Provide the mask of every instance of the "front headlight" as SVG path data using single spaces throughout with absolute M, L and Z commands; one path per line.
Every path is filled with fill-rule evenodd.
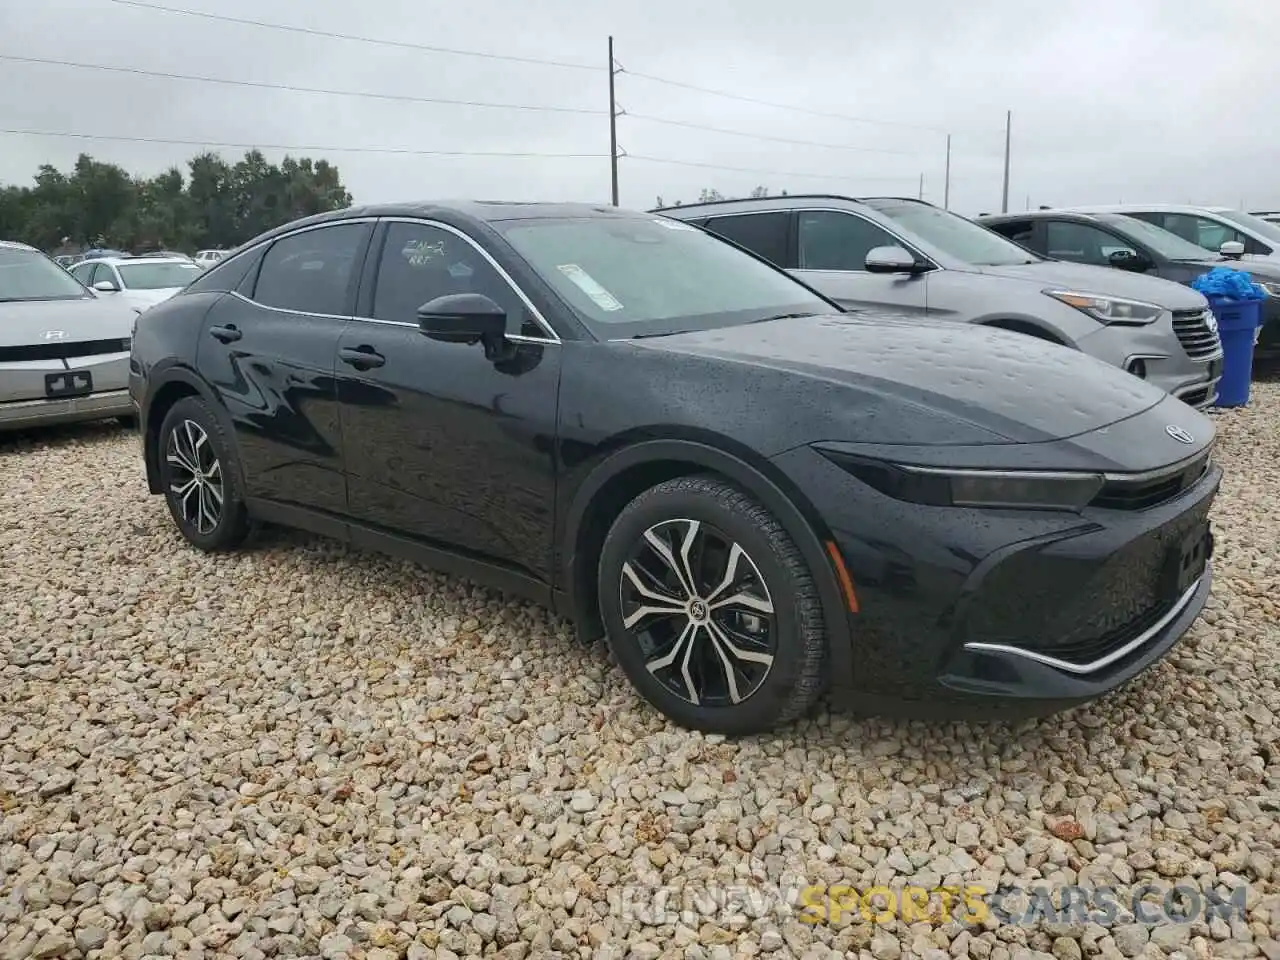
M 1280 297 L 1280 282 L 1272 281 L 1254 281 L 1271 297 Z
M 1160 305 L 1142 301 L 1069 290 L 1049 289 L 1043 291 L 1044 294 L 1081 311 L 1101 323 L 1121 325 L 1143 325 L 1155 321 L 1165 310 Z
M 889 463 L 847 456 L 819 446 L 817 449 L 848 472 L 882 493 L 899 500 L 935 506 L 1079 511 L 1089 504 L 1103 488 L 1106 478 L 1101 474 L 1062 472 L 948 469 Z

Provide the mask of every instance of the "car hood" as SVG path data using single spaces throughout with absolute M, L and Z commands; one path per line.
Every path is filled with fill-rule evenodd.
M 966 444 L 1035 443 L 1071 437 L 1111 425 L 1152 408 L 1168 397 L 1163 391 L 1119 369 L 1077 351 L 1018 333 L 887 313 L 861 313 L 786 319 L 630 341 L 645 348 L 756 367 L 758 391 L 793 401 L 827 406 L 830 436 L 808 439 L 896 443 Z M 793 378 L 808 378 L 816 389 L 799 391 L 790 388 Z
M 0 346 L 15 346 L 61 342 L 75 342 L 130 337 L 136 312 L 125 303 L 117 303 L 104 298 L 94 297 L 74 300 L 0 302 Z
M 150 307 L 167 300 L 182 290 L 182 286 L 172 288 L 144 289 L 129 289 L 122 291 L 118 295 L 129 303 L 144 307 Z
M 1080 292 L 1129 298 L 1151 302 L 1170 310 L 1192 310 L 1206 308 L 1207 302 L 1201 294 L 1182 285 L 1158 277 L 1132 273 L 1113 268 L 1070 263 L 1061 261 L 1045 261 L 1026 264 L 978 267 L 982 274 L 1026 281 L 1046 288 L 1051 286 L 1070 289 Z

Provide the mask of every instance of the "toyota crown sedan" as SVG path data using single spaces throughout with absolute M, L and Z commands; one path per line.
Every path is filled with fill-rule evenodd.
M 257 522 L 282 523 L 416 560 L 544 603 L 573 620 L 584 642 L 603 637 L 637 692 L 679 725 L 734 735 L 762 731 L 803 715 L 826 690 L 836 702 L 895 713 L 989 716 L 1051 713 L 1117 688 L 1163 657 L 1196 619 L 1211 589 L 1209 512 L 1220 482 L 1210 420 L 1160 389 L 1094 358 L 1012 332 L 873 312 L 851 315 L 770 263 L 675 219 L 599 206 L 471 202 L 364 206 L 294 222 L 251 241 L 138 321 L 130 368 L 149 490 L 164 497 L 180 535 L 200 550 L 234 549 Z
M 0 241 L 0 430 L 111 417 L 131 419 L 134 411 L 128 391 L 129 339 L 136 312 L 124 304 L 101 299 L 43 253 L 25 244 Z

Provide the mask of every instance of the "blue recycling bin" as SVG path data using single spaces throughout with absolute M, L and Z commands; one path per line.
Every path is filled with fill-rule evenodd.
M 1250 395 L 1252 365 L 1257 329 L 1260 323 L 1262 300 L 1237 300 L 1233 298 L 1209 295 L 1208 299 L 1217 323 L 1223 350 L 1223 371 L 1218 386 L 1218 394 L 1215 407 L 1235 407 L 1247 405 Z

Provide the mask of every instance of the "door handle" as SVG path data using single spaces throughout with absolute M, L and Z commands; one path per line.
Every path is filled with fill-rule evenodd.
M 386 361 L 384 356 L 378 353 L 371 347 L 363 345 L 357 348 L 341 348 L 338 353 L 341 360 L 359 370 L 365 370 L 383 366 Z
M 235 325 L 228 325 L 224 326 L 213 326 L 209 328 L 209 334 L 220 342 L 225 344 L 237 341 L 242 338 L 243 334 Z

